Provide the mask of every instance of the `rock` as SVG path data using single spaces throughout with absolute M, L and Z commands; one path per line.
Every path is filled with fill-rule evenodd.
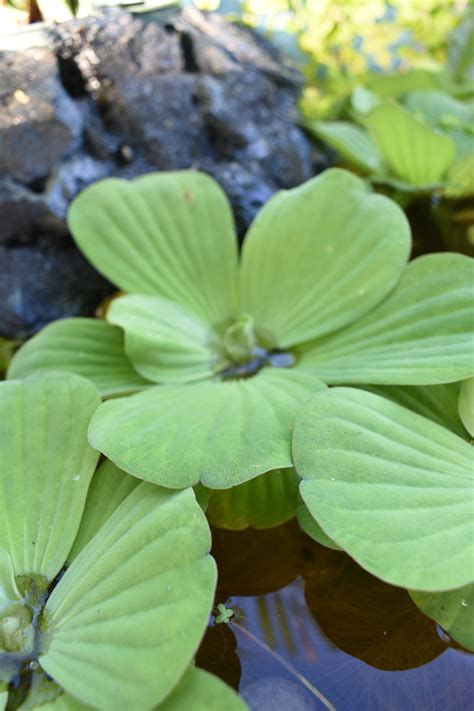
M 228 193 L 241 237 L 256 213 L 277 189 L 295 187 L 324 166 L 305 134 L 297 125 L 296 102 L 301 82 L 300 75 L 282 61 L 274 47 L 251 31 L 225 21 L 221 16 L 206 16 L 191 7 L 160 24 L 142 22 L 122 10 L 108 9 L 87 18 L 70 21 L 50 30 L 41 48 L 0 53 L 0 250 L 0 334 L 12 338 L 29 336 L 53 318 L 91 314 L 103 296 L 114 289 L 80 257 L 64 224 L 69 201 L 88 184 L 107 176 L 130 178 L 155 170 L 202 169 L 214 176 Z

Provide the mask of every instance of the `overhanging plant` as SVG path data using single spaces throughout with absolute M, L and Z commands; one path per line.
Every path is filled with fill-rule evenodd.
M 110 709 L 182 709 L 195 696 L 217 701 L 211 708 L 245 709 L 236 695 L 221 682 L 192 667 L 193 657 L 205 629 L 213 602 L 216 574 L 214 560 L 209 556 L 210 538 L 208 524 L 190 489 L 175 493 L 134 480 L 107 461 L 99 468 L 90 485 L 99 454 L 87 443 L 87 426 L 101 399 L 90 382 L 73 374 L 51 373 L 0 384 L 0 499 L 3 505 L 0 526 L 0 708 L 37 707 L 59 711 L 93 708 Z M 210 708 L 202 702 L 198 709 Z
M 458 414 L 460 384 L 454 384 L 420 388 L 375 388 L 376 394 L 353 388 L 336 388 L 315 396 L 305 405 L 296 421 L 293 445 L 295 465 L 303 480 L 300 489 L 306 507 L 300 511 L 301 522 L 306 531 L 324 545 L 343 549 L 371 573 L 387 582 L 408 588 L 416 604 L 427 614 L 435 619 L 461 644 L 474 649 L 473 591 L 474 587 L 474 477 L 470 436 Z
M 276 469 L 286 469 L 292 476 L 291 431 L 296 412 L 309 396 L 329 384 L 348 383 L 416 384 L 456 381 L 472 375 L 470 305 L 473 261 L 456 253 L 424 256 L 406 265 L 411 246 L 408 223 L 401 209 L 386 197 L 373 194 L 365 183 L 348 172 L 334 168 L 296 189 L 276 194 L 259 213 L 244 242 L 240 264 L 230 206 L 217 184 L 205 174 L 190 171 L 144 176 L 129 183 L 115 179 L 102 181 L 85 190 L 72 204 L 68 221 L 76 242 L 89 260 L 121 289 L 132 293 L 114 300 L 107 313 L 107 322 L 88 319 L 68 319 L 49 326 L 17 352 L 8 374 L 19 379 L 32 372 L 51 368 L 71 370 L 90 378 L 107 398 L 144 389 L 131 397 L 116 397 L 102 404 L 91 422 L 89 441 L 124 470 L 140 478 L 175 489 L 201 482 L 213 489 L 226 489 Z

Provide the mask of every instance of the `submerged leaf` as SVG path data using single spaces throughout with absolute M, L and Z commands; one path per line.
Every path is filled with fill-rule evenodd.
M 75 375 L 62 373 L 50 373 L 28 378 L 24 381 L 7 381 L 0 384 L 0 498 L 3 512 L 0 527 L 0 546 L 9 551 L 16 575 L 38 575 L 50 580 L 58 573 L 65 561 L 78 530 L 90 481 L 100 453 L 91 448 L 87 441 L 87 429 L 92 415 L 100 402 L 99 395 L 91 383 Z
M 321 379 L 330 384 L 352 384 L 359 383 L 417 385 L 451 382 L 471 376 L 474 371 L 472 352 L 472 304 L 474 293 L 474 260 L 463 255 L 447 253 L 422 256 L 409 263 L 399 283 L 384 301 L 364 317 L 344 330 L 308 345 L 304 350 L 302 363 L 312 368 Z
M 8 371 L 8 379 L 22 379 L 35 372 L 44 372 L 53 370 L 73 372 L 90 380 L 97 388 L 103 397 L 122 395 L 142 389 L 150 384 L 135 371 L 125 353 L 123 333 L 120 329 L 110 325 L 104 321 L 90 318 L 73 318 L 55 321 L 47 326 L 25 344 L 15 355 Z
M 153 382 L 188 382 L 210 376 L 214 373 L 220 360 L 218 339 L 216 333 L 206 324 L 180 306 L 168 300 L 153 296 L 128 295 L 115 300 L 110 306 L 107 316 L 108 321 L 123 328 L 125 335 L 125 350 L 135 369 L 144 377 Z
M 411 597 L 422 612 L 434 620 L 456 641 L 474 652 L 474 585 L 470 584 L 459 589 L 445 592 L 432 593 L 409 590 Z
M 203 635 L 213 603 L 216 576 L 215 563 L 209 555 L 210 533 L 206 520 L 191 490 L 172 492 L 142 483 L 124 500 L 95 536 L 76 558 L 46 603 L 46 629 L 40 661 L 42 666 L 67 692 L 97 708 L 112 708 L 118 711 L 134 708 L 150 708 L 168 696 L 189 665 Z
M 122 290 L 133 293 L 159 296 L 171 300 L 194 313 L 205 322 L 217 324 L 235 315 L 237 310 L 237 244 L 231 210 L 225 194 L 216 182 L 205 174 L 192 171 L 169 172 L 148 174 L 129 182 L 113 178 L 102 180 L 85 189 L 73 202 L 68 214 L 68 223 L 76 243 L 93 265 Z
M 363 181 L 346 171 L 332 169 L 297 188 L 279 193 L 266 204 L 253 222 L 244 243 L 240 277 L 242 309 L 253 316 L 256 326 L 274 345 L 283 348 L 335 331 L 366 314 L 395 286 L 403 270 L 410 252 L 410 230 L 403 211 L 392 201 L 383 196 L 372 194 Z
M 211 491 L 207 513 L 208 519 L 213 526 L 233 530 L 240 530 L 250 527 L 258 529 L 271 528 L 282 524 L 294 517 L 296 511 L 298 498 L 299 478 L 294 470 L 289 468 L 276 470 L 265 473 L 249 481 L 229 489 Z
M 302 410 L 295 425 L 293 448 L 296 469 L 302 478 L 301 493 L 304 501 L 326 532 L 363 567 L 386 582 L 419 590 L 431 591 L 448 590 L 474 581 L 474 520 L 472 514 L 474 500 L 472 450 L 468 443 L 437 424 L 375 394 L 348 388 L 334 388 L 313 397 Z
M 101 406 L 91 423 L 89 434 L 90 442 L 125 471 L 139 478 L 171 488 L 181 488 L 201 482 L 211 489 L 230 488 L 270 470 L 291 467 L 291 434 L 293 422 L 299 407 L 311 394 L 325 387 L 311 372 L 299 368 L 289 369 L 266 368 L 252 378 L 231 381 L 159 386 L 133 397 L 108 401 Z

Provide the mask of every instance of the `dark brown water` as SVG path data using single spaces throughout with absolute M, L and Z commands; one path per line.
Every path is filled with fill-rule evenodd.
M 220 572 L 217 602 L 226 602 L 235 611 L 234 623 L 211 626 L 198 655 L 198 663 L 226 680 L 243 694 L 253 711 L 309 711 L 330 708 L 346 711 L 471 711 L 474 707 L 474 656 L 460 648 L 416 608 L 406 591 L 386 585 L 368 574 L 343 553 L 325 549 L 300 532 L 295 521 L 279 528 L 260 532 L 251 530 L 235 533 L 214 529 L 214 552 Z

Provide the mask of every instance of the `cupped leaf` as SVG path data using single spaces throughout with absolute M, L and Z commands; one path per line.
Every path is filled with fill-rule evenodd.
M 321 140 L 339 153 L 349 164 L 354 165 L 368 173 L 380 172 L 383 166 L 377 151 L 366 131 L 352 123 L 341 121 L 334 122 L 315 122 L 310 125 L 310 130 Z
M 432 128 L 426 123 L 418 119 L 400 105 L 388 102 L 375 107 L 364 119 L 371 138 L 389 170 L 401 180 L 415 186 L 429 186 L 440 182 L 454 158 L 456 146 L 450 137 Z
M 471 377 L 462 383 L 459 397 L 458 406 L 459 415 L 466 429 L 473 438 L 474 436 L 474 377 Z
M 474 500 L 472 450 L 468 443 L 437 424 L 394 403 L 368 392 L 347 388 L 337 388 L 321 393 L 310 400 L 298 416 L 295 427 L 293 449 L 296 469 L 302 478 L 301 493 L 304 501 L 326 533 L 364 568 L 384 581 L 405 587 L 427 591 L 449 590 L 474 581 L 474 519 L 472 515 Z
M 401 405 L 442 425 L 461 437 L 467 439 L 467 433 L 458 414 L 458 400 L 461 386 L 459 382 L 427 386 L 364 386 L 364 389 L 386 398 Z
M 171 492 L 142 483 L 122 503 L 74 561 L 49 598 L 45 607 L 46 633 L 44 650 L 39 659 L 42 666 L 67 692 L 96 708 L 128 709 L 133 708 L 150 708 L 164 699 L 176 685 L 189 665 L 204 632 L 212 606 L 216 576 L 215 563 L 209 555 L 210 533 L 206 520 L 190 489 L 180 492 Z
M 107 314 L 107 321 L 123 328 L 125 335 L 125 350 L 134 367 L 143 377 L 155 382 L 188 382 L 212 375 L 220 364 L 219 343 L 217 335 L 210 326 L 199 320 L 196 316 L 177 304 L 162 298 L 153 296 L 128 295 L 115 300 L 111 305 Z
M 186 308 L 208 323 L 217 324 L 235 315 L 237 310 L 237 245 L 231 210 L 225 195 L 217 183 L 206 174 L 193 171 L 148 174 L 129 182 L 113 178 L 100 181 L 87 188 L 73 201 L 68 216 L 68 223 L 77 244 L 93 265 L 121 289 L 132 293 L 161 296 Z
M 98 468 L 92 479 L 89 489 L 79 529 L 73 545 L 67 559 L 69 565 L 101 528 L 122 502 L 139 484 L 139 480 L 122 471 L 114 464 L 107 460 Z
M 357 383 L 418 385 L 451 382 L 471 376 L 474 370 L 472 354 L 472 302 L 474 294 L 474 260 L 463 255 L 446 253 L 422 256 L 410 262 L 397 286 L 382 303 L 363 318 L 344 330 L 308 345 L 304 350 L 302 363 L 310 366 L 321 379 L 330 384 L 353 384 Z
M 3 513 L 0 525 L 0 545 L 10 553 L 16 576 L 36 574 L 50 580 L 58 573 L 66 559 L 79 527 L 89 484 L 99 455 L 87 442 L 87 429 L 92 415 L 100 402 L 99 395 L 91 383 L 75 375 L 60 373 L 50 373 L 39 376 L 33 376 L 23 381 L 7 381 L 0 384 L 0 499 Z
M 304 503 L 300 503 L 297 509 L 297 520 L 302 530 L 311 538 L 320 544 L 328 548 L 335 550 L 342 550 L 340 546 L 328 536 L 310 512 Z
M 431 593 L 416 591 L 409 591 L 410 595 L 415 603 L 424 614 L 433 619 L 456 641 L 474 652 L 474 585 L 470 584 L 459 589 L 443 592 Z
M 125 353 L 123 333 L 120 329 L 110 325 L 104 321 L 88 318 L 73 318 L 56 321 L 50 324 L 31 339 L 17 352 L 10 365 L 7 376 L 11 379 L 22 379 L 33 373 L 57 370 L 73 372 L 90 380 L 97 388 L 103 397 L 127 394 L 144 388 L 150 384 L 132 366 Z
M 294 517 L 297 507 L 298 500 L 299 478 L 294 470 L 289 468 L 270 471 L 240 485 L 224 490 L 215 490 L 210 492 L 207 514 L 208 519 L 213 526 L 232 530 L 240 530 L 250 527 L 258 529 L 271 528 L 282 524 Z
M 157 707 L 156 711 L 184 711 L 188 709 L 194 711 L 245 711 L 248 707 L 240 696 L 229 686 L 219 678 L 199 668 L 191 668 L 184 676 L 170 696 L 161 704 Z
M 299 407 L 311 394 L 325 387 L 316 377 L 303 369 L 278 369 L 266 368 L 252 378 L 231 381 L 159 386 L 131 398 L 122 398 L 102 404 L 92 421 L 89 432 L 90 442 L 125 471 L 139 478 L 171 488 L 181 488 L 201 482 L 211 489 L 230 488 L 270 470 L 291 467 L 291 428 Z
M 240 278 L 242 308 L 253 316 L 257 327 L 280 347 L 284 348 L 339 329 L 370 311 L 393 287 L 400 277 L 410 250 L 410 230 L 402 210 L 385 196 L 371 194 L 363 181 L 344 170 L 331 169 L 297 188 L 279 193 L 266 204 L 252 224 L 244 244 Z

